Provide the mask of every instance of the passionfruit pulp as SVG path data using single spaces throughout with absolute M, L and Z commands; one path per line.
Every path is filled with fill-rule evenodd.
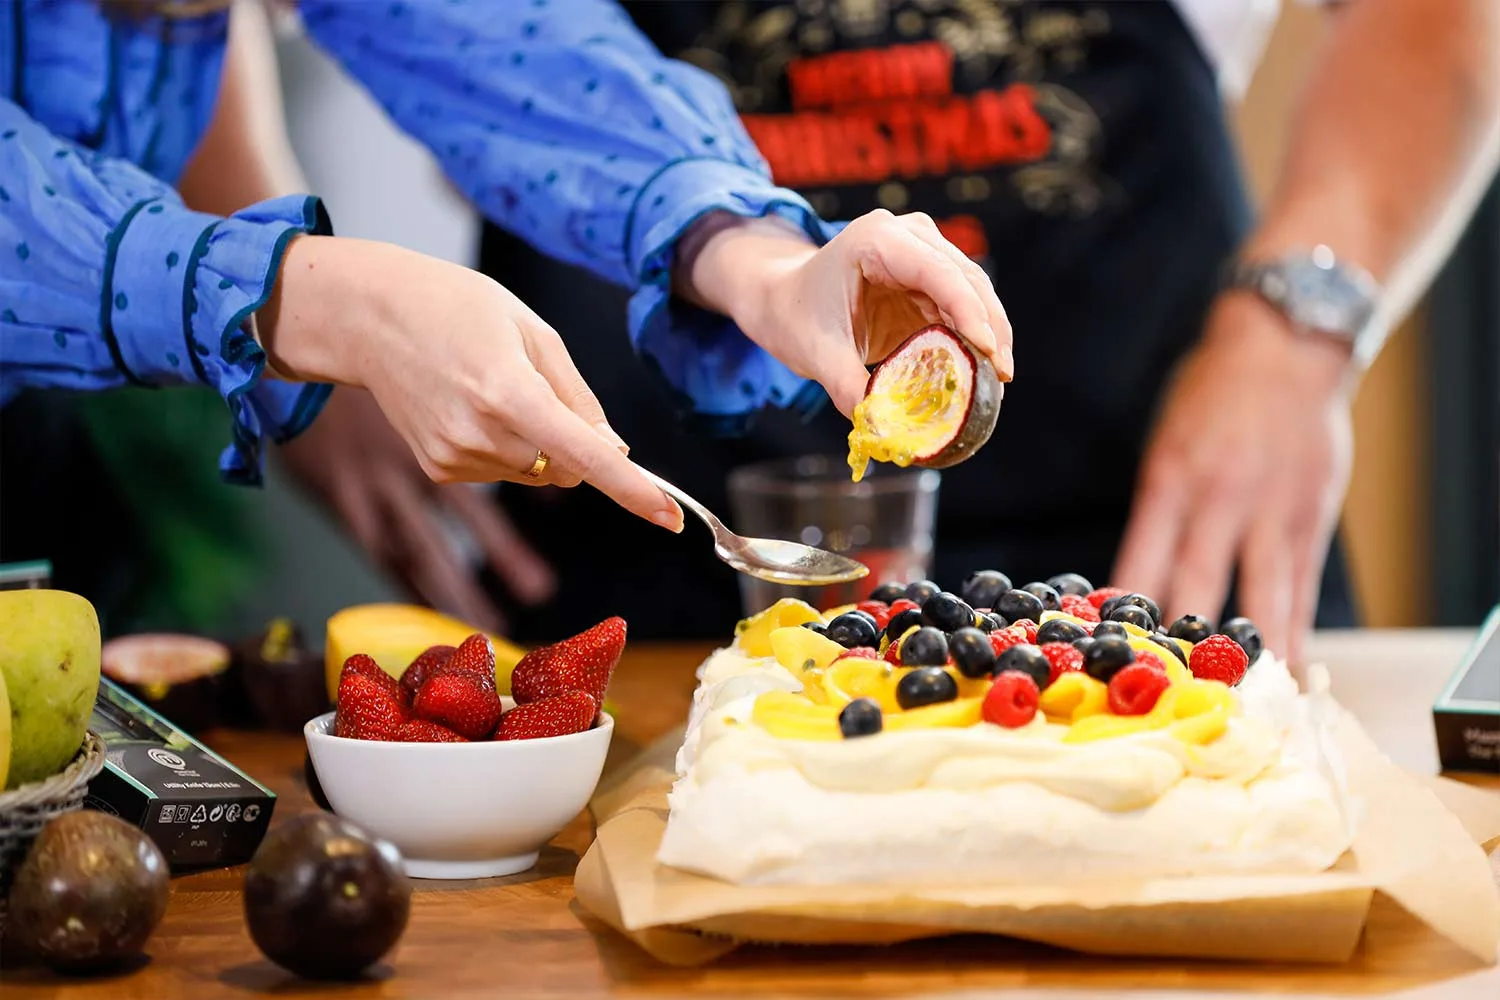
M 180 730 L 193 734 L 223 723 L 233 687 L 227 678 L 232 658 L 228 647 L 211 639 L 190 635 L 148 633 L 122 636 L 104 643 L 100 654 L 103 675 L 121 686 L 159 713 Z
M 864 397 L 854 409 L 848 459 L 854 481 L 861 481 L 872 459 L 904 467 L 914 465 L 944 469 L 970 457 L 989 440 L 996 424 L 1004 389 L 990 361 L 977 353 L 963 338 L 946 326 L 934 324 L 918 331 L 896 348 L 872 373 Z

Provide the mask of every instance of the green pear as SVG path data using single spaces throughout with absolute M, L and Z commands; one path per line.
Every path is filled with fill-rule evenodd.
M 0 674 L 9 698 L 9 770 L 5 787 L 12 788 L 49 777 L 63 769 L 72 760 L 84 740 L 99 685 L 100 673 L 100 628 L 94 607 L 83 597 L 63 591 L 33 589 L 0 591 Z

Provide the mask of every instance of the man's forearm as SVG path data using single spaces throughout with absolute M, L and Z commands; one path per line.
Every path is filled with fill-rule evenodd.
M 1286 161 L 1262 224 L 1245 250 L 1256 257 L 1326 243 L 1342 258 L 1371 271 L 1385 288 L 1380 319 L 1392 323 L 1408 310 L 1436 272 L 1494 172 L 1500 136 L 1500 5 L 1492 0 L 1354 0 L 1338 9 L 1336 24 L 1295 116 Z

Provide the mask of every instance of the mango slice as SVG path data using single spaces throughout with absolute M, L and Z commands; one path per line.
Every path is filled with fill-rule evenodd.
M 740 621 L 736 627 L 737 643 L 745 654 L 752 657 L 764 657 L 774 655 L 769 640 L 771 632 L 779 628 L 794 626 L 820 621 L 823 615 L 814 608 L 801 600 L 784 598 L 754 616 Z

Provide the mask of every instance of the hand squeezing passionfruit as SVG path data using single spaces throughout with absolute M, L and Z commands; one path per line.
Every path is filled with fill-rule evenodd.
M 861 481 L 871 459 L 901 466 L 948 467 L 967 459 L 988 441 L 995 427 L 1004 389 L 990 361 L 977 353 L 956 332 L 942 325 L 931 325 L 910 336 L 873 371 L 863 399 L 855 406 L 848 459 L 854 481 Z

